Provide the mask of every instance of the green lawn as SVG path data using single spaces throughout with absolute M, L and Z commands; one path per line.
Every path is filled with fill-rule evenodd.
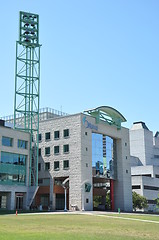
M 63 214 L 56 215 L 52 214 L 34 215 L 22 215 L 18 214 L 18 216 L 14 215 L 0 215 L 0 240 L 32 240 L 36 239 L 41 240 L 54 240 L 58 239 L 71 240 L 75 240 L 84 239 L 82 240 L 93 239 L 108 239 L 112 240 L 117 239 L 117 240 L 132 239 L 148 239 L 155 240 L 159 239 L 159 216 L 153 216 L 125 215 L 125 214 L 100 216 L 91 215 L 87 215 Z M 158 221 L 153 223 L 129 220 L 125 219 L 121 219 L 121 217 L 126 218 L 144 219 L 152 221 Z M 118 217 L 120 218 L 113 218 Z

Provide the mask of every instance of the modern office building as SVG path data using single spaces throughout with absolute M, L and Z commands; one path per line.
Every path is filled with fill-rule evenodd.
M 130 144 L 131 164 L 132 186 L 133 191 L 135 191 L 141 195 L 146 197 L 148 201 L 148 209 L 144 209 L 146 210 L 151 211 L 156 211 L 156 207 L 155 200 L 158 196 L 159 192 L 159 135 L 158 131 L 153 137 L 153 132 L 149 130 L 145 123 L 143 122 L 135 122 L 130 130 Z
M 116 110 L 107 106 L 93 109 L 80 113 L 69 115 L 47 108 L 40 110 L 39 121 L 39 134 L 38 138 L 39 144 L 38 182 L 39 188 L 29 186 L 29 158 L 30 134 L 26 132 L 12 129 L 1 124 L 0 131 L 1 144 L 0 157 L 1 161 L 0 166 L 0 182 L 1 208 L 4 207 L 10 209 L 34 207 L 38 208 L 58 210 L 88 210 L 99 209 L 101 210 L 110 209 L 109 203 L 105 199 L 110 199 L 111 210 L 116 210 L 119 208 L 123 211 L 132 211 L 132 198 L 131 177 L 130 158 L 129 135 L 129 130 L 120 125 L 126 120 L 122 114 Z M 13 123 L 13 119 L 11 115 L 7 120 L 7 122 Z M 19 121 L 24 122 L 20 117 Z
M 28 133 L 13 129 L 5 126 L 5 122 L 2 120 L 0 120 L 0 209 L 7 209 L 11 210 L 16 209 L 28 209 L 33 197 L 33 191 L 35 194 L 35 189 L 29 186 L 29 154 L 30 138 L 30 134 Z
M 41 205 L 44 209 L 50 208 L 55 210 L 61 209 L 92 210 L 95 205 L 95 199 L 98 199 L 98 209 L 106 209 L 106 195 L 110 193 L 111 209 L 116 210 L 119 208 L 124 211 L 132 211 L 132 200 L 131 177 L 130 159 L 129 138 L 129 130 L 121 126 L 121 123 L 126 121 L 122 114 L 110 107 L 105 106 L 72 115 L 58 116 L 48 111 L 42 114 L 43 118 L 40 118 L 39 131 L 39 188 L 37 192 L 34 204 L 36 207 Z

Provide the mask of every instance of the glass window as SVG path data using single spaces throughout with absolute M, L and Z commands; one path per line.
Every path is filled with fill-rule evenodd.
M 2 195 L 1 197 L 0 195 L 0 209 L 6 209 L 7 207 L 7 196 L 6 195 Z
M 27 156 L 26 155 L 18 154 L 3 152 L 1 152 L 1 163 L 9 164 L 20 165 L 26 165 L 26 160 Z
M 9 147 L 13 146 L 13 138 L 2 136 L 2 145 L 5 146 L 9 146 Z
M 63 146 L 63 151 L 64 153 L 68 153 L 69 151 L 69 145 L 67 144 Z
M 65 129 L 64 132 L 64 138 L 70 137 L 69 136 L 69 129 Z
M 116 157 L 116 140 L 108 136 L 102 135 L 103 134 L 92 133 L 92 166 L 93 176 L 104 176 L 107 178 L 115 179 L 116 177 L 116 166 L 117 162 Z
M 38 179 L 38 184 L 42 184 L 43 183 L 43 179 Z
M 40 143 L 42 140 L 42 135 L 41 132 L 38 136 L 38 139 Z
M 58 131 L 54 131 L 54 138 L 55 140 L 60 138 L 60 132 Z
M 18 139 L 18 148 L 27 149 L 28 142 L 27 141 Z
M 41 163 L 38 163 L 38 171 L 41 171 Z
M 59 146 L 54 146 L 54 154 L 59 154 Z
M 46 162 L 45 165 L 45 169 L 46 171 L 50 170 L 50 162 Z
M 45 207 L 48 207 L 49 205 L 49 195 L 48 194 L 44 194 L 40 196 L 40 204 Z
M 46 132 L 48 133 L 45 133 L 45 140 L 50 140 L 51 139 L 50 134 L 50 132 Z
M 39 154 L 37 155 L 41 156 L 41 148 L 39 148 Z
M 55 161 L 54 164 L 54 170 L 59 170 L 59 161 Z
M 64 160 L 63 163 L 63 167 L 64 169 L 68 169 L 69 167 L 69 160 Z
M 46 147 L 45 150 L 45 155 L 50 155 L 50 147 Z

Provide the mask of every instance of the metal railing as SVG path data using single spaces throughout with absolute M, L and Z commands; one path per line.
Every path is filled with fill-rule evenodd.
M 47 108 L 40 108 L 39 111 L 39 121 L 47 120 L 47 119 L 63 116 L 65 116 L 70 115 L 61 111 L 46 107 Z M 9 116 L 0 117 L 0 119 L 4 120 L 6 122 L 13 124 L 14 122 L 14 115 L 7 115 Z M 19 119 L 19 123 L 21 123 L 21 125 L 23 121 L 22 119 L 24 118 L 23 114 L 19 113 L 20 114 L 16 114 L 16 119 Z

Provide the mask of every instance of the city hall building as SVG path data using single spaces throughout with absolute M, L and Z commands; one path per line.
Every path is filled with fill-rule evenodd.
M 44 209 L 63 210 L 89 210 L 98 209 L 103 210 L 107 209 L 116 210 L 119 208 L 124 211 L 132 211 L 132 198 L 131 177 L 130 160 L 129 137 L 129 130 L 121 126 L 121 123 L 126 121 L 122 114 L 110 107 L 106 106 L 102 106 L 95 109 L 88 110 L 83 113 L 61 116 L 47 109 L 40 114 L 39 133 L 39 162 L 38 166 L 39 176 L 39 187 L 33 205 L 40 206 Z M 110 196 L 110 208 L 108 208 L 106 201 L 106 196 Z

